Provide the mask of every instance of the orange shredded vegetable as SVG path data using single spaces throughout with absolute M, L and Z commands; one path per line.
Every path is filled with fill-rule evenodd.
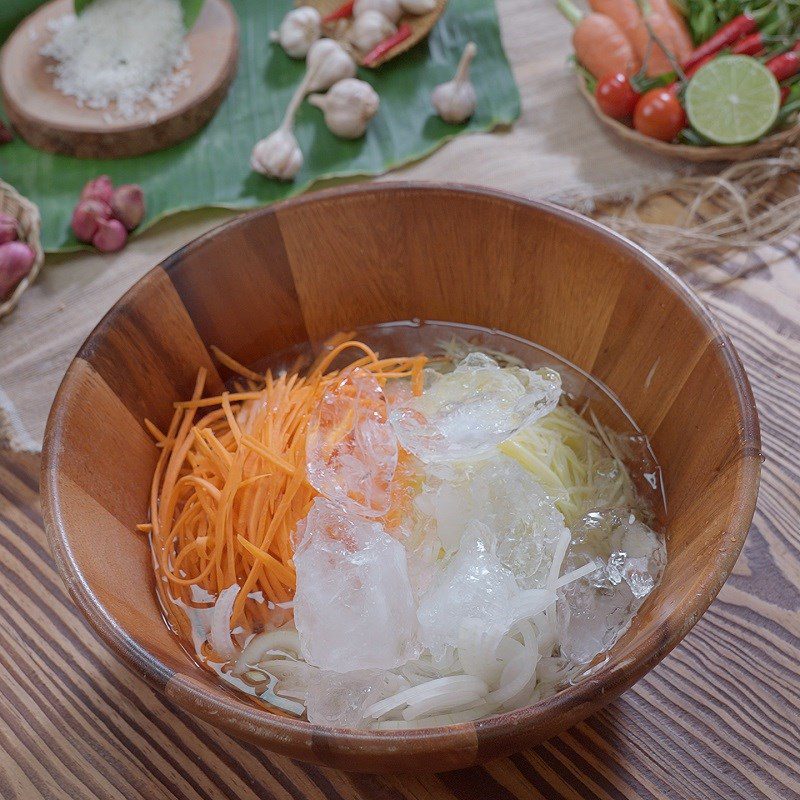
M 191 399 L 175 404 L 175 413 L 166 434 L 145 420 L 160 452 L 152 480 L 149 522 L 137 527 L 150 535 L 158 577 L 157 588 L 172 625 L 186 633 L 186 621 L 177 613 L 176 603 L 194 605 L 191 588 L 195 585 L 214 598 L 233 584 L 240 586 L 231 617 L 231 631 L 240 626 L 247 632 L 263 629 L 269 612 L 266 604 L 256 601 L 251 594 L 261 592 L 266 600 L 279 604 L 292 599 L 296 585 L 291 537 L 299 521 L 306 517 L 316 493 L 306 478 L 306 436 L 309 420 L 327 389 L 347 371 L 359 367 L 372 372 L 383 386 L 388 379 L 409 378 L 415 395 L 422 392 L 424 356 L 383 359 L 364 343 L 341 337 L 304 374 L 259 375 L 214 348 L 218 361 L 246 379 L 242 390 L 204 398 L 205 370 L 201 369 Z M 330 370 L 331 365 L 350 348 L 363 353 L 343 369 Z M 396 519 L 387 517 L 387 526 L 397 525 Z

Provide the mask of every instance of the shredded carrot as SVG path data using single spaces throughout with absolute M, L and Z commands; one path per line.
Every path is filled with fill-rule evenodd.
M 425 356 L 382 359 L 371 348 L 347 335 L 337 336 L 305 374 L 260 375 L 212 347 L 218 361 L 245 379 L 242 390 L 204 398 L 205 370 L 201 369 L 191 398 L 175 404 L 174 414 L 166 434 L 146 419 L 144 424 L 161 451 L 152 480 L 149 522 L 136 527 L 150 536 L 158 571 L 157 587 L 172 624 L 185 632 L 177 611 L 179 604 L 193 604 L 192 587 L 196 586 L 213 597 L 233 584 L 240 586 L 231 617 L 231 629 L 258 630 L 266 623 L 267 607 L 252 596 L 258 592 L 274 603 L 290 601 L 296 588 L 292 540 L 298 522 L 306 517 L 316 493 L 306 478 L 306 439 L 310 420 L 327 390 L 341 382 L 343 374 L 357 367 L 371 372 L 382 386 L 390 379 L 408 379 L 414 395 L 422 391 Z M 357 354 L 343 370 L 329 368 L 350 349 Z M 344 435 L 345 425 L 330 431 L 331 447 Z M 397 525 L 397 519 L 386 517 L 389 528 Z

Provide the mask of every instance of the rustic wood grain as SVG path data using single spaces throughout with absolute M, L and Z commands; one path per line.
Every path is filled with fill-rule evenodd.
M 800 475 L 796 454 L 800 409 L 800 265 L 789 257 L 726 286 L 704 289 L 703 296 L 729 332 L 748 372 L 760 410 L 765 463 L 755 520 L 736 569 L 704 617 L 670 655 L 613 704 L 546 745 L 477 768 L 434 776 L 368 777 L 312 767 L 258 751 L 177 710 L 123 666 L 97 638 L 68 599 L 49 555 L 38 508 L 38 457 L 4 454 L 0 468 L 0 561 L 3 613 L 0 618 L 0 797 L 18 800 L 38 798 L 236 800 L 446 800 L 474 798 L 506 800 L 650 799 L 677 800 L 789 800 L 800 797 L 798 722 L 800 715 Z M 726 277 L 722 268 L 709 264 L 702 277 L 719 281 Z
M 15 129 L 26 142 L 36 148 L 82 158 L 119 158 L 139 155 L 168 147 L 182 141 L 198 131 L 209 121 L 224 98 L 236 72 L 238 57 L 238 20 L 228 0 L 208 0 L 186 39 L 192 56 L 188 66 L 192 79 L 189 85 L 179 90 L 169 108 L 154 110 L 148 107 L 141 110 L 131 119 L 108 115 L 108 109 L 78 108 L 73 98 L 64 95 L 53 87 L 53 76 L 47 72 L 48 60 L 39 52 L 46 39 L 47 24 L 72 10 L 72 0 L 53 0 L 35 11 L 20 24 L 0 51 L 0 82 L 6 111 Z
M 337 189 L 245 215 L 175 254 L 140 281 L 109 313 L 81 349 L 56 398 L 45 441 L 43 474 L 44 510 L 55 558 L 73 599 L 113 651 L 181 707 L 265 749 L 343 769 L 381 772 L 462 768 L 542 742 L 604 706 L 661 660 L 703 614 L 735 562 L 752 517 L 760 466 L 758 429 L 749 388 L 727 338 L 687 289 L 643 251 L 576 214 L 484 190 L 413 184 L 382 184 Z M 499 328 L 549 347 L 606 382 L 644 426 L 664 468 L 670 502 L 666 526 L 669 559 L 664 578 L 598 673 L 533 706 L 458 726 L 400 733 L 343 732 L 271 714 L 222 688 L 213 676 L 203 673 L 166 632 L 149 592 L 153 579 L 147 542 L 131 532 L 137 519 L 146 519 L 148 478 L 154 455 L 142 451 L 142 416 L 165 426 L 172 401 L 187 396 L 196 365 L 205 364 L 214 376 L 207 350 L 240 306 L 256 327 L 231 325 L 226 346 L 241 359 L 258 343 L 264 356 L 284 347 L 290 335 L 302 342 L 358 325 L 417 316 Z

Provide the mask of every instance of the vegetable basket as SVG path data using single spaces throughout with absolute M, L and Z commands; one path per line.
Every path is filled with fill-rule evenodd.
M 790 127 L 770 135 L 754 143 L 743 145 L 709 146 L 705 147 L 664 142 L 642 134 L 627 125 L 604 114 L 586 83 L 584 76 L 579 74 L 578 79 L 579 90 L 589 104 L 593 112 L 603 125 L 625 140 L 639 145 L 661 155 L 680 158 L 694 162 L 744 161 L 771 154 L 800 141 L 800 124 L 796 123 Z
M 19 225 L 19 239 L 31 247 L 35 255 L 33 266 L 28 274 L 19 282 L 10 295 L 4 299 L 0 298 L 0 318 L 10 313 L 15 307 L 24 291 L 36 278 L 44 261 L 44 253 L 40 241 L 40 217 L 38 207 L 33 203 L 21 195 L 10 185 L 0 179 L 0 211 L 16 218 Z

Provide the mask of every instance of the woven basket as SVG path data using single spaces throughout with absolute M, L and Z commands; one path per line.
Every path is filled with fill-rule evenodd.
M 22 294 L 26 289 L 36 278 L 44 261 L 44 253 L 40 241 L 40 217 L 38 207 L 18 193 L 12 186 L 0 180 L 0 211 L 15 217 L 19 225 L 19 238 L 33 249 L 35 257 L 31 271 L 19 283 L 8 298 L 4 300 L 0 299 L 0 318 L 11 312 L 15 307 Z
M 604 114 L 599 107 L 593 94 L 588 90 L 584 77 L 578 74 L 578 83 L 579 89 L 602 124 L 627 141 L 635 143 L 651 151 L 664 155 L 681 158 L 694 162 L 721 162 L 744 161 L 772 154 L 787 146 L 795 144 L 800 138 L 800 125 L 796 124 L 790 128 L 780 131 L 752 144 L 735 146 L 710 146 L 704 147 L 663 142 L 641 134 L 632 128 Z

